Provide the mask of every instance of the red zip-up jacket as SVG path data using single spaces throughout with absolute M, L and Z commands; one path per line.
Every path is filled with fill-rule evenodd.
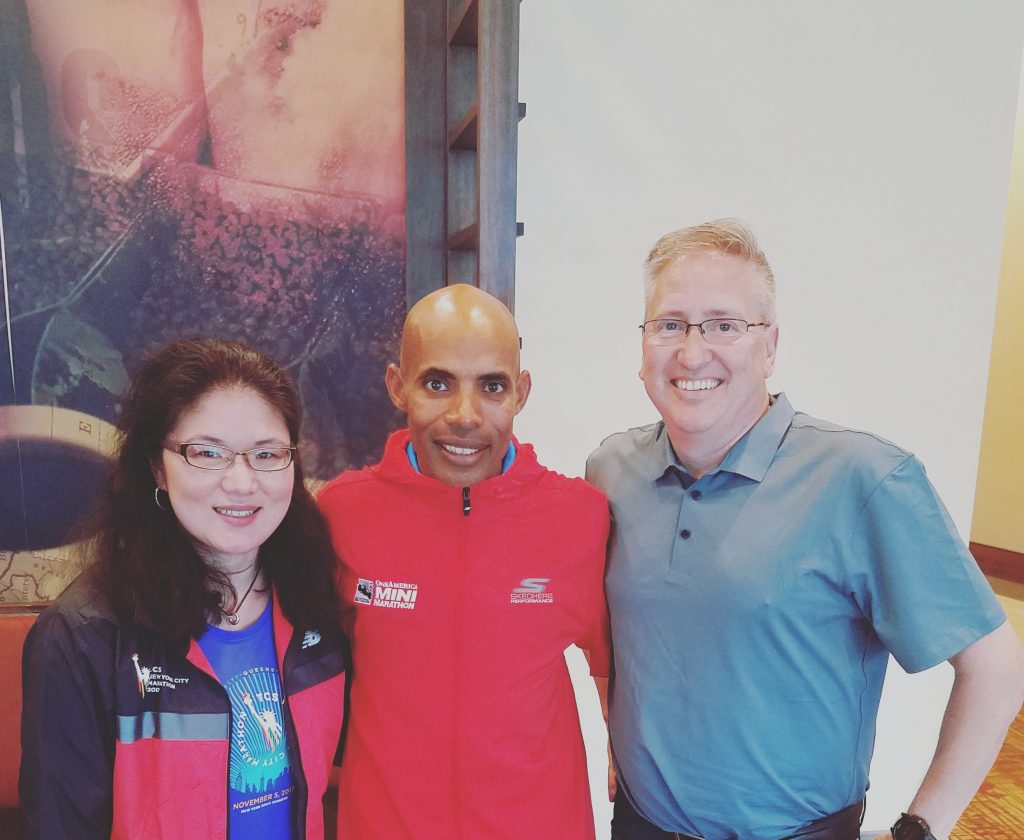
M 230 700 L 194 639 L 187 650 L 171 648 L 146 628 L 117 619 L 106 602 L 94 567 L 81 574 L 37 621 L 26 639 L 23 666 L 22 760 L 19 790 L 29 840 L 218 840 L 227 836 Z M 293 769 L 298 799 L 296 837 L 317 840 L 324 837 L 322 800 L 338 744 L 343 712 L 346 651 L 343 639 L 311 630 L 295 632 L 274 599 L 272 620 L 289 740 L 295 747 Z M 145 687 L 138 674 L 147 667 Z
M 407 430 L 390 437 L 381 465 L 341 476 L 321 491 L 318 501 L 327 517 L 342 565 L 342 598 L 349 611 L 353 664 L 350 717 L 339 791 L 339 840 L 502 840 L 592 840 L 594 827 L 583 743 L 564 651 L 572 643 L 589 651 L 593 676 L 609 674 L 608 627 L 603 585 L 608 518 L 605 496 L 580 479 L 569 479 L 539 465 L 531 446 L 516 443 L 517 455 L 508 472 L 467 488 L 448 486 L 413 470 L 406 453 Z

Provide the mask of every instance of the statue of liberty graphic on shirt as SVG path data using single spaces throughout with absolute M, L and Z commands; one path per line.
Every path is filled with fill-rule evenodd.
M 232 701 L 233 717 L 230 756 L 230 784 L 233 790 L 245 794 L 260 795 L 277 790 L 291 786 L 291 776 L 282 726 L 283 714 L 280 680 L 276 669 L 256 667 L 241 672 L 225 686 Z M 281 778 L 282 774 L 287 775 L 287 780 Z
M 250 693 L 246 692 L 242 695 L 243 704 L 251 711 L 253 717 L 262 731 L 267 748 L 273 750 L 281 740 L 282 730 L 273 709 L 266 709 L 262 711 L 257 711 Z

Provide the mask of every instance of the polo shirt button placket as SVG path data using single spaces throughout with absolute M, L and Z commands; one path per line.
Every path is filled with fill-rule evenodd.
M 695 501 L 700 500 L 702 494 L 700 490 L 689 490 L 688 495 Z M 679 531 L 679 536 L 685 540 L 691 538 L 691 533 L 690 529 L 685 528 Z

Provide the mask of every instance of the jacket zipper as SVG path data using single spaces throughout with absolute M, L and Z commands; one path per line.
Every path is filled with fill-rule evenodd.
M 459 744 L 464 703 L 462 678 L 465 662 L 465 632 L 464 611 L 468 554 L 468 517 L 470 513 L 470 487 L 464 486 L 461 494 L 463 521 L 457 532 L 456 567 L 456 600 L 453 612 L 453 685 L 451 748 L 452 791 L 454 835 L 450 840 L 464 840 L 464 818 L 461 792 L 463 768 L 459 755 Z

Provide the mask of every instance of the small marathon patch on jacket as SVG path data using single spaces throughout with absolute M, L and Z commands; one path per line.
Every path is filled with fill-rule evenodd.
M 357 584 L 354 599 L 355 603 L 387 608 L 411 610 L 415 608 L 419 584 L 386 580 L 371 580 L 359 578 Z
M 554 594 L 546 591 L 547 584 L 550 582 L 550 578 L 524 578 L 520 583 L 519 587 L 513 589 L 510 596 L 510 603 L 515 604 L 542 603 L 554 603 Z
M 131 657 L 135 668 L 140 695 L 144 697 L 148 693 L 158 693 L 163 689 L 175 689 L 180 685 L 186 685 L 189 681 L 189 677 L 176 677 L 164 672 L 163 667 L 158 665 L 148 666 L 140 664 L 138 653 L 133 653 Z

